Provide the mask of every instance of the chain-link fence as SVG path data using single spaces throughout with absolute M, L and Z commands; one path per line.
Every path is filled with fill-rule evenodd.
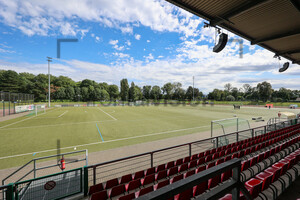
M 0 91 L 0 117 L 2 117 L 16 113 L 16 106 L 26 105 L 33 104 L 34 100 L 34 95 L 32 94 L 14 93 L 8 92 L 4 92 Z

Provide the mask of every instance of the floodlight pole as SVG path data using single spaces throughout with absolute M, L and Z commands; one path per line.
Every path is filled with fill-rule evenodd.
M 50 62 L 52 62 L 52 58 L 51 57 L 47 57 L 48 65 L 48 108 L 50 108 Z

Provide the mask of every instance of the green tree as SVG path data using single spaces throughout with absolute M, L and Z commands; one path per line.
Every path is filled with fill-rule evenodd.
M 185 95 L 188 100 L 193 100 L 193 94 L 195 98 L 194 90 L 193 92 L 193 87 L 191 86 L 190 85 L 186 91 L 186 94 Z
M 126 101 L 128 100 L 129 90 L 129 85 L 127 79 L 122 79 L 120 82 L 120 96 L 122 101 Z
M 101 100 L 104 101 L 102 100 L 106 101 L 110 99 L 109 93 L 104 89 L 101 89 L 100 92 L 100 100 Z
M 151 86 L 149 85 L 145 85 L 147 86 L 143 86 L 142 92 L 143 94 L 143 98 L 148 100 L 149 99 L 150 99 Z
M 155 86 L 152 87 L 152 91 L 151 89 L 150 95 L 152 99 L 156 100 L 160 99 L 161 94 L 161 90 L 160 87 L 155 85 Z
M 20 76 L 17 72 L 10 70 L 6 70 L 8 71 L 2 71 L 0 74 L 0 91 L 18 92 L 23 92 L 22 90 L 24 87 L 25 81 L 22 76 Z
M 81 90 L 81 96 L 83 101 L 88 101 L 89 99 L 89 89 L 86 87 L 82 87 Z
M 272 88 L 271 84 L 265 81 L 261 83 L 259 83 L 257 84 L 257 88 L 258 94 L 261 100 L 265 102 L 269 100 L 272 94 Z
M 228 95 L 226 98 L 227 101 L 235 101 L 235 97 L 231 95 Z
M 136 101 L 137 97 L 136 99 L 136 94 L 135 85 L 133 81 L 131 84 L 131 87 L 129 89 L 129 99 L 132 103 L 132 101 Z
M 117 85 L 109 85 L 108 87 L 108 91 L 106 92 L 108 92 L 111 99 L 113 100 L 117 100 L 119 96 L 119 89 Z
M 169 82 L 169 83 L 164 84 L 164 86 L 162 88 L 163 93 L 165 97 L 165 99 L 171 99 L 173 95 L 173 87 L 172 83 Z M 153 89 L 152 87 L 152 89 L 151 92 Z
M 56 99 L 58 99 L 62 101 L 63 100 L 66 98 L 66 93 L 64 92 L 66 92 L 64 87 L 60 87 L 55 93 L 54 95 Z
M 74 87 L 70 86 L 67 86 L 65 90 L 65 98 L 69 100 L 73 100 L 75 95 Z

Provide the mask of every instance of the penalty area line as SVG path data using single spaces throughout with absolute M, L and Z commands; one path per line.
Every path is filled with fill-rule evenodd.
M 69 111 L 65 111 L 65 112 L 58 116 L 58 118 L 62 117 L 62 116 L 68 112 Z
M 100 110 L 104 113 L 112 118 L 112 119 L 117 120 L 116 118 L 115 118 L 111 115 L 104 111 L 100 108 L 97 108 Z
M 79 148 L 77 147 L 81 147 L 93 145 L 106 143 L 110 143 L 120 141 L 128 140 L 145 137 L 148 137 L 156 135 L 160 135 L 164 134 L 177 132 L 189 130 L 198 129 L 208 127 L 210 127 L 210 125 L 208 126 L 202 126 L 189 128 L 173 130 L 156 133 L 144 135 L 130 137 L 117 139 L 113 140 L 109 140 L 107 141 L 90 143 L 79 145 L 72 146 L 60 148 L 61 150 L 68 149 L 74 149 L 74 147 Z M 52 151 L 57 151 L 57 149 L 49 149 L 51 150 L 46 150 L 38 152 L 34 152 L 22 154 L 9 156 L 4 157 L 0 157 L 0 160 L 3 159 L 11 158 L 16 157 L 31 155 L 39 153 L 51 152 Z

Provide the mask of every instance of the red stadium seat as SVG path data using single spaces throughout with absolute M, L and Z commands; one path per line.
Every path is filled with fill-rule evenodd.
M 170 182 L 171 184 L 184 178 L 183 174 L 179 174 L 181 175 L 178 175 L 171 179 Z
M 196 169 L 196 173 L 198 173 L 202 171 L 206 170 L 206 166 L 201 166 Z
M 259 173 L 257 176 L 256 174 L 256 178 L 262 181 L 263 181 L 262 186 L 262 190 L 264 190 L 268 188 L 271 183 L 272 179 L 272 177 L 273 175 L 267 172 L 263 172 Z
M 183 164 L 183 159 L 181 159 L 183 158 L 179 159 L 175 162 L 175 166 L 179 166 L 179 165 Z
M 104 190 L 102 183 L 100 183 L 95 185 L 94 185 L 89 188 L 89 190 L 88 194 L 91 195 L 94 193 L 99 192 L 103 190 Z
M 174 161 L 171 161 L 167 163 L 166 168 L 167 169 L 169 169 L 175 166 L 174 163 Z
M 208 169 L 216 165 L 214 164 L 216 163 L 212 162 L 210 163 L 206 166 L 206 169 Z
M 222 158 L 216 161 L 216 165 L 218 165 L 222 163 L 224 163 L 224 159 Z
M 115 179 L 108 180 L 105 185 L 105 189 L 109 189 L 118 185 L 119 183 L 118 179 L 117 178 L 113 178 Z
M 261 191 L 262 189 L 262 184 L 263 182 L 261 180 L 252 178 L 250 180 L 245 183 L 245 186 L 249 188 L 251 190 L 249 191 L 251 195 L 253 198 L 254 199 L 256 198 Z
M 281 176 L 286 173 L 288 167 L 288 163 L 282 162 L 278 161 L 280 162 L 278 162 L 272 165 L 272 167 L 281 169 L 280 173 L 280 177 Z
M 147 176 L 155 173 L 155 167 L 151 167 L 153 168 L 148 168 L 146 171 L 145 176 Z
M 186 178 L 190 176 L 195 174 L 195 170 L 191 170 L 189 171 L 184 174 L 184 178 Z
M 111 198 L 125 193 L 126 189 L 125 190 L 125 185 L 123 184 L 121 185 L 119 185 L 114 187 L 110 190 L 109 191 L 109 197 Z
M 188 168 L 188 163 L 185 163 L 179 166 L 179 173 L 181 173 L 187 170 Z
M 178 166 L 177 166 L 170 168 L 167 173 L 167 176 L 170 176 L 174 175 L 178 173 Z
M 153 183 L 155 180 L 155 174 L 152 174 L 147 176 L 143 179 L 141 179 L 141 184 L 144 186 L 148 184 Z
M 133 181 L 134 180 L 140 179 L 144 177 L 144 170 L 136 172 L 135 173 L 133 177 Z
M 153 191 L 153 186 L 149 186 L 149 187 L 141 189 L 141 190 L 135 193 L 135 197 L 137 198 L 145 194 L 149 193 Z
M 107 200 L 108 198 L 107 191 L 106 190 L 102 190 L 104 191 L 94 193 L 91 195 L 90 200 Z
M 165 164 L 160 164 L 162 165 L 157 166 L 156 171 L 156 173 L 160 171 L 166 170 L 165 169 Z
M 221 179 L 221 175 L 218 175 L 208 180 L 208 189 L 210 189 L 216 186 L 220 183 Z
M 265 172 L 272 174 L 272 182 L 271 180 L 272 183 L 276 181 L 280 176 L 280 173 L 281 169 L 279 168 L 270 167 L 266 169 Z
M 132 179 L 132 174 L 127 174 L 129 175 L 125 175 L 121 177 L 119 185 L 120 184 L 122 184 L 130 182 Z
M 197 185 L 193 188 L 193 195 L 194 197 L 199 195 L 205 192 L 208 188 L 208 181 L 204 181 L 206 182 L 203 182 Z
M 197 160 L 192 160 L 188 165 L 189 170 L 190 169 L 193 168 L 197 166 Z
M 154 190 L 156 190 L 170 184 L 170 182 L 168 178 L 167 180 L 165 180 L 161 182 L 157 183 L 159 184 L 154 185 Z
M 205 158 L 203 156 L 201 159 L 200 157 L 197 163 L 197 165 L 201 165 L 205 163 Z
M 155 180 L 158 181 L 167 177 L 167 170 L 163 170 L 163 171 L 158 172 L 155 177 Z
M 185 157 L 183 161 L 183 163 L 187 163 L 190 162 L 190 157 L 188 156 L 189 157 Z
M 191 188 L 181 193 L 174 196 L 174 200 L 186 200 L 191 198 L 193 194 L 193 188 Z
M 208 162 L 212 160 L 212 156 L 210 155 L 209 155 L 205 157 L 205 162 Z
M 141 180 L 139 179 L 135 180 L 130 181 L 127 185 L 126 183 L 125 187 L 126 191 L 128 192 L 132 190 L 134 190 L 140 187 L 141 185 Z
M 197 160 L 198 158 L 198 154 L 195 154 L 191 156 L 191 160 L 194 161 L 192 160 Z

